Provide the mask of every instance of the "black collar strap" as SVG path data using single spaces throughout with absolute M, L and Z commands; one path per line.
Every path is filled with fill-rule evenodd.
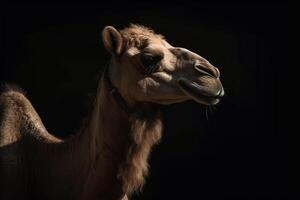
M 113 84 L 109 76 L 109 66 L 111 65 L 107 65 L 104 70 L 104 79 L 106 80 L 108 88 L 109 93 L 113 96 L 119 106 L 125 111 L 127 115 L 130 115 L 132 112 L 127 103 L 121 95 L 118 90 Z

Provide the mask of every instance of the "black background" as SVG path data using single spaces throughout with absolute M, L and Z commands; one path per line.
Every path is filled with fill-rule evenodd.
M 80 126 L 81 119 L 86 115 L 89 96 L 95 92 L 98 74 L 109 59 L 109 55 L 105 51 L 101 42 L 101 30 L 106 25 L 112 25 L 120 29 L 132 22 L 152 27 L 156 32 L 164 34 L 171 45 L 184 47 L 198 53 L 220 69 L 226 95 L 220 104 L 206 113 L 204 107 L 193 102 L 188 102 L 163 108 L 165 127 L 164 136 L 159 146 L 155 147 L 150 159 L 151 173 L 142 193 L 132 199 L 264 199 L 268 197 L 279 199 L 287 196 L 288 188 L 288 149 L 287 108 L 288 100 L 286 96 L 288 60 L 288 6 L 284 4 L 205 4 L 185 1 L 164 3 L 160 2 L 143 2 L 137 1 L 132 3 L 70 4 L 6 4 L 1 6 L 0 47 L 1 56 L 0 71 L 0 83 L 15 83 L 27 91 L 27 95 L 37 110 L 49 132 L 64 137 L 75 132 Z

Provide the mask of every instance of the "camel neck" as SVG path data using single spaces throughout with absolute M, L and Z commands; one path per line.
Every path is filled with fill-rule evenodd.
M 109 72 L 111 64 L 104 69 L 104 73 L 103 77 L 106 83 L 107 87 L 107 88 L 109 92 L 116 102 L 128 116 L 129 118 L 129 116 L 133 111 L 128 105 L 124 98 L 121 95 L 118 90 L 113 84 L 110 77 Z
M 99 82 L 96 96 L 93 108 L 86 125 L 81 134 L 81 138 L 79 142 L 84 150 L 88 152 L 89 160 L 89 168 L 93 169 L 91 173 L 88 176 L 87 184 L 86 186 L 89 191 L 89 195 L 96 195 L 96 193 L 122 195 L 122 183 L 117 177 L 120 166 L 124 161 L 126 156 L 126 151 L 128 143 L 130 126 L 127 114 L 122 110 L 109 92 L 103 76 Z M 104 200 L 109 197 L 103 197 Z
M 91 116 L 88 123 L 88 134 L 91 140 L 97 143 L 95 153 L 101 155 L 105 153 L 111 154 L 110 160 L 113 156 L 116 159 L 121 159 L 122 155 L 119 153 L 124 147 L 129 135 L 130 123 L 128 118 L 128 114 L 122 108 L 114 98 L 111 94 L 109 90 L 108 84 L 103 76 L 99 82 L 94 106 Z
M 101 199 L 121 199 L 126 194 L 131 193 L 142 188 L 145 177 L 148 173 L 148 167 L 147 160 L 152 146 L 158 142 L 161 137 L 162 126 L 160 113 L 155 106 L 147 104 L 141 105 L 137 111 L 128 116 L 126 112 L 122 109 L 110 93 L 103 76 L 97 90 L 94 106 L 86 125 L 81 134 L 78 141 L 81 151 L 86 153 L 81 153 L 82 156 L 88 156 L 87 168 L 89 172 L 87 176 L 88 177 L 85 186 L 85 194 L 87 194 L 84 199 L 91 199 L 94 197 L 99 197 L 99 194 L 105 194 L 105 196 L 100 195 Z

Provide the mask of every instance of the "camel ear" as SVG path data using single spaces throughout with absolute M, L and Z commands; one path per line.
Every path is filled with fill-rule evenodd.
M 121 35 L 114 27 L 110 26 L 107 26 L 103 29 L 102 33 L 102 37 L 104 45 L 107 51 L 108 51 L 113 55 L 117 56 L 121 53 L 122 49 L 122 39 Z

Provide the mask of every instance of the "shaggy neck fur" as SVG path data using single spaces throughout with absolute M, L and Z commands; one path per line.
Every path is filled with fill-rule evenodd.
M 90 166 L 95 169 L 90 175 L 86 187 L 91 187 L 96 182 L 106 183 L 103 190 L 109 190 L 116 193 L 118 191 L 123 194 L 128 194 L 141 189 L 144 183 L 144 179 L 148 172 L 148 165 L 147 160 L 152 146 L 161 139 L 162 125 L 160 114 L 157 110 L 150 106 L 144 104 L 139 106 L 137 110 L 129 116 L 122 110 L 113 97 L 109 94 L 106 81 L 103 76 L 98 87 L 93 109 L 80 135 L 78 142 L 81 143 L 89 142 L 83 145 L 89 148 Z

